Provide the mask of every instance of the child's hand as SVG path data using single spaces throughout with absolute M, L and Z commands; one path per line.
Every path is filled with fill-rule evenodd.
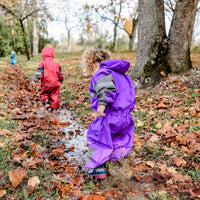
M 98 116 L 105 116 L 105 113 L 104 113 L 106 106 L 104 105 L 99 105 L 97 111 Z

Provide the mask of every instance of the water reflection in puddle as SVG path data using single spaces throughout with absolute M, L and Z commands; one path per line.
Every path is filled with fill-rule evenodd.
M 82 128 L 79 121 L 72 116 L 69 110 L 62 110 L 60 114 L 59 115 L 59 120 L 62 122 L 69 122 L 69 126 L 67 126 L 61 129 L 66 133 L 66 137 L 61 141 L 65 144 L 65 148 L 67 149 L 67 153 L 65 153 L 65 155 L 72 164 L 77 164 L 82 166 L 84 165 L 84 161 L 86 154 L 87 149 L 86 142 L 87 141 L 86 139 L 87 129 Z

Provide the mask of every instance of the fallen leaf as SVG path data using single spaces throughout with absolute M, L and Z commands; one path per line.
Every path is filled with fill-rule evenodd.
M 165 102 L 160 102 L 157 107 L 158 108 L 160 108 L 165 109 L 170 107 L 168 106 L 167 106 Z
M 155 166 L 155 162 L 153 161 L 147 161 L 146 163 L 147 165 L 152 167 L 153 169 Z
M 106 198 L 104 196 L 100 195 L 85 195 L 80 198 L 77 200 L 106 200 Z
M 4 129 L 5 130 L 0 130 L 0 135 L 5 135 L 3 136 L 8 135 L 8 136 L 12 135 L 11 131 Z
M 64 149 L 59 147 L 56 147 L 56 148 L 52 150 L 53 155 L 57 157 L 59 157 L 63 155 L 64 151 Z
M 167 148 L 164 154 L 165 155 L 169 155 L 169 156 L 174 154 L 174 150 L 171 148 Z
M 0 186 L 4 186 L 5 185 L 5 181 L 4 177 L 3 172 L 0 172 Z
M 162 128 L 158 130 L 159 133 L 164 134 L 165 134 L 171 131 L 172 129 L 171 122 L 169 121 L 167 121 Z
M 19 166 L 16 170 L 12 170 L 8 172 L 8 174 L 9 178 L 12 183 L 14 188 L 18 186 L 26 176 L 27 174 L 26 170 L 24 168 L 20 167 Z
M 199 200 L 200 196 L 200 187 L 198 186 L 196 187 L 195 187 L 189 190 L 191 197 L 189 198 L 193 199 L 197 197 L 198 197 Z
M 2 197 L 6 194 L 6 190 L 0 190 L 0 197 Z
M 149 140 L 149 142 L 153 142 L 154 143 L 160 140 L 160 136 L 154 134 L 154 136 L 153 134 Z
M 162 123 L 158 122 L 160 123 L 158 123 L 154 126 L 157 126 L 155 127 L 159 129 L 162 128 Z
M 175 163 L 178 167 L 182 166 L 185 166 L 186 165 L 186 161 L 182 158 L 184 157 L 172 157 L 172 161 L 174 165 Z
M 31 178 L 29 178 L 28 183 L 28 188 L 29 194 L 31 194 L 37 186 L 38 184 L 39 186 L 40 181 L 38 177 L 39 176 L 35 176 Z
M 7 146 L 6 143 L 4 143 L 0 141 L 0 148 L 6 147 Z
M 167 191 L 165 190 L 160 190 L 157 192 L 159 195 L 163 195 L 163 197 L 166 193 L 167 195 Z
M 168 172 L 169 172 L 173 175 L 177 175 L 178 172 L 177 171 L 175 167 L 167 167 Z
M 144 122 L 141 121 L 137 123 L 138 128 L 139 127 L 143 127 L 144 126 Z

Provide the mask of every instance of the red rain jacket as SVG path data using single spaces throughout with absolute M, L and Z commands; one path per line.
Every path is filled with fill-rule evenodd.
M 42 87 L 48 86 L 47 87 L 57 86 L 61 85 L 58 83 L 63 81 L 63 78 L 60 65 L 56 62 L 53 60 L 54 56 L 54 49 L 50 47 L 45 47 L 42 51 L 42 55 L 43 61 L 39 63 L 38 67 L 43 66 L 44 68 L 44 73 L 42 73 L 40 79 L 42 83 L 41 86 Z

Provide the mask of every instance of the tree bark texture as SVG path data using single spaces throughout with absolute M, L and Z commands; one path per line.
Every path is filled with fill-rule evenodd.
M 139 0 L 139 4 L 138 27 L 138 36 L 137 57 L 136 64 L 134 69 L 130 75 L 133 79 L 140 78 L 140 82 L 144 85 L 151 85 L 159 81 L 161 77 L 160 71 L 163 66 L 168 63 L 163 64 L 163 60 L 161 59 L 165 56 L 166 50 L 166 46 L 164 42 L 166 37 L 165 27 L 165 23 L 164 6 L 163 0 Z
M 169 38 L 168 42 L 169 46 L 167 57 L 170 66 L 172 71 L 173 72 L 177 73 L 189 70 L 192 66 L 192 65 L 190 57 L 190 49 L 195 18 L 197 9 L 197 7 L 199 0 L 178 0 L 176 4 L 176 7 L 174 13 L 170 30 L 169 34 Z
M 20 24 L 22 29 L 23 35 L 24 44 L 26 52 L 27 60 L 30 60 L 29 48 L 28 47 L 26 35 L 25 29 L 23 23 L 22 19 L 21 21 L 20 19 Z
M 11 19 L 10 22 L 11 29 L 11 33 L 13 40 L 13 50 L 15 50 L 16 42 L 15 35 L 15 31 L 13 27 L 13 19 Z
M 71 50 L 71 29 L 66 30 L 68 31 L 67 45 L 67 51 L 70 52 Z
M 132 78 L 139 78 L 141 84 L 145 87 L 151 85 L 160 81 L 161 75 L 166 75 L 171 72 L 179 73 L 185 71 L 193 67 L 192 66 L 190 55 L 190 49 L 192 38 L 193 28 L 198 4 L 199 0 L 177 0 L 175 9 L 170 29 L 169 35 L 170 36 L 166 37 L 165 29 L 164 8 L 164 0 L 139 0 L 138 37 L 137 58 L 135 67 L 130 74 Z
M 32 32 L 33 36 L 33 56 L 34 56 L 38 55 L 38 51 L 39 39 L 39 35 L 38 20 L 38 14 L 36 11 L 32 17 L 32 22 L 33 34 Z M 37 9 L 38 5 L 38 0 L 35 0 L 33 6 L 34 4 L 34 9 Z
M 116 46 L 117 32 L 117 26 L 115 23 L 114 28 L 114 32 L 113 39 L 113 43 L 111 49 L 111 51 L 115 51 L 116 50 Z
M 136 30 L 138 22 L 138 18 L 134 19 L 133 17 L 132 19 L 132 29 L 130 34 L 129 35 L 129 51 L 132 51 L 133 49 L 133 45 L 135 37 Z

